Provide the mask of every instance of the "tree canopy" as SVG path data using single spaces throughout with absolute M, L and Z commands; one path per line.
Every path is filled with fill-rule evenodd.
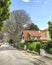
M 3 21 L 9 18 L 10 12 L 10 11 L 9 7 L 11 2 L 9 1 L 11 0 L 0 0 L 0 31 L 2 29 L 3 25 Z
M 51 40 L 52 40 L 52 20 L 50 21 L 48 21 L 49 28 L 48 26 L 48 28 Z
M 27 13 L 23 10 L 16 10 L 11 13 L 10 14 L 10 19 L 8 20 L 6 20 L 5 29 L 5 33 L 6 31 L 9 35 L 9 39 L 10 37 L 12 39 L 15 46 L 19 46 L 19 42 L 21 38 L 21 34 L 23 30 L 23 25 L 29 23 L 30 23 L 30 18 Z
M 15 22 L 22 23 L 23 25 L 31 22 L 31 19 L 25 10 L 14 10 L 14 11 L 10 13 L 10 21 Z
M 33 23 L 31 23 L 31 25 L 29 27 L 30 30 L 39 30 L 38 26 Z

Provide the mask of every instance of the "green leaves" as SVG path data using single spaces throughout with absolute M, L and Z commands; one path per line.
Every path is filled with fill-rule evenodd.
M 48 28 L 51 39 L 52 39 L 52 20 L 50 21 L 48 21 L 49 28 L 48 26 Z
M 31 30 L 39 30 L 38 26 L 33 23 L 32 22 L 29 28 Z
M 10 12 L 10 11 L 9 7 L 11 3 L 10 0 L 0 0 L 0 31 L 3 26 L 3 21 L 9 18 Z

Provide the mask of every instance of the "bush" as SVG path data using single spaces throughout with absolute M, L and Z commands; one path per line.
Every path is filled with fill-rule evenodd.
M 41 40 L 37 40 L 31 39 L 33 40 L 27 40 L 24 42 L 29 43 L 38 42 L 42 43 L 42 41 Z
M 25 40 L 21 40 L 20 45 L 23 49 L 24 48 L 25 42 Z
M 33 51 L 33 46 L 34 45 L 30 44 L 26 47 L 30 50 Z
M 49 54 L 50 52 L 52 55 L 52 48 L 50 48 L 49 50 Z
M 29 43 L 31 43 L 35 41 L 33 40 L 27 40 L 24 42 Z
M 25 44 L 27 46 L 27 50 L 28 48 L 30 51 L 34 51 L 33 50 L 37 52 L 41 51 L 40 50 L 41 45 L 39 41 L 35 40 L 37 41 L 35 42 L 32 40 L 27 41 L 23 40 L 20 42 L 20 45 L 23 49 Z
M 36 45 L 37 52 L 41 53 L 40 52 L 41 45 L 39 44 Z
M 40 52 L 40 48 L 41 46 L 40 42 L 36 42 L 35 44 L 34 51 L 39 52 Z
M 41 47 L 42 49 L 46 49 L 47 45 L 46 43 L 44 44 L 42 44 Z
M 28 45 L 28 49 L 32 51 L 35 50 L 33 51 L 39 52 L 40 50 L 41 45 L 40 44 L 39 42 L 34 42 Z
M 42 44 L 42 48 L 48 53 L 52 53 L 52 41 L 47 42 L 49 43 Z

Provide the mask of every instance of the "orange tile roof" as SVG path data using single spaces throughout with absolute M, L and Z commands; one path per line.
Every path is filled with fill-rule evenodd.
M 27 30 L 23 31 L 24 35 L 29 34 L 31 35 L 29 36 L 41 36 L 41 32 L 39 31 Z
M 34 31 L 36 30 L 24 30 L 23 33 L 26 34 L 27 33 L 31 35 L 29 36 L 41 36 L 41 34 L 48 31 L 48 29 L 43 29 L 45 30 Z
M 31 39 L 32 35 L 34 37 L 40 37 L 49 30 L 47 29 L 43 29 L 45 30 L 34 31 L 36 30 L 32 31 L 34 30 L 24 30 L 23 33 L 24 37 L 26 40 Z M 44 39 L 44 37 L 42 40 L 48 40 L 46 38 Z

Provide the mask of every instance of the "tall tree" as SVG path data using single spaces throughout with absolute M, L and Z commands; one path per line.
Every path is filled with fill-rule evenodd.
M 5 26 L 5 31 L 9 33 L 11 39 L 12 38 L 14 42 L 14 45 L 19 46 L 19 42 L 21 37 L 20 37 L 23 30 L 23 25 L 30 22 L 30 18 L 27 13 L 23 10 L 16 10 L 18 11 L 13 11 L 10 15 L 10 20 L 7 20 Z
M 22 28 L 21 22 L 20 24 L 16 22 L 8 21 L 7 20 L 5 27 L 5 33 L 6 31 L 9 35 L 9 40 L 12 39 L 13 41 L 14 46 L 18 47 L 17 46 L 19 47 L 19 43 L 22 30 L 23 26 Z
M 9 18 L 9 14 L 10 10 L 9 7 L 11 2 L 9 1 L 11 0 L 0 0 L 0 30 L 2 30 L 3 25 L 3 21 Z
M 38 26 L 33 23 L 31 23 L 29 27 L 30 30 L 39 30 Z
M 31 22 L 31 18 L 29 16 L 26 12 L 27 11 L 21 10 L 16 10 L 10 13 L 10 21 L 15 22 L 22 23 L 23 25 Z
M 49 28 L 48 26 L 48 28 L 51 40 L 52 40 L 52 20 L 50 21 L 48 21 Z

